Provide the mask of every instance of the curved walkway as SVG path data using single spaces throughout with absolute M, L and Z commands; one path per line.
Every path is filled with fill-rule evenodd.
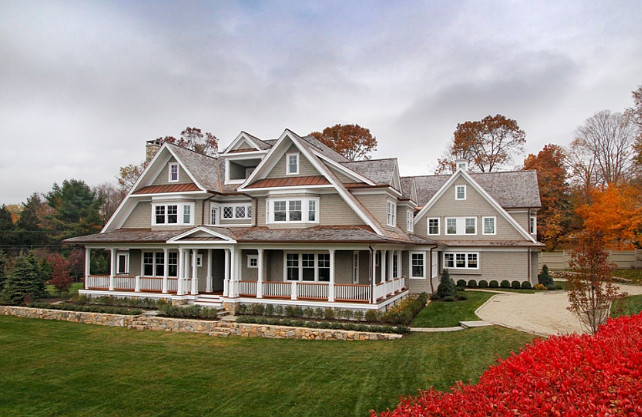
M 504 293 L 494 296 L 478 309 L 476 313 L 483 321 L 543 336 L 548 336 L 558 334 L 579 333 L 583 332 L 577 316 L 565 309 L 569 304 L 566 291 L 549 291 L 547 292 L 538 292 L 534 294 Z M 642 286 L 619 284 L 620 289 L 630 295 L 642 294 Z

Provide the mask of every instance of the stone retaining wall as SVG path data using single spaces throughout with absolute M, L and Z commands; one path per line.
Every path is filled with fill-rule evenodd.
M 271 325 L 240 323 L 232 322 L 170 318 L 147 315 L 127 315 L 34 308 L 10 306 L 0 306 L 0 315 L 9 315 L 28 318 L 65 321 L 115 327 L 124 327 L 137 330 L 150 330 L 208 334 L 212 336 L 226 336 L 233 335 L 245 337 L 283 338 L 332 340 L 381 340 L 402 338 L 397 334 L 379 333 L 326 329 L 318 329 Z

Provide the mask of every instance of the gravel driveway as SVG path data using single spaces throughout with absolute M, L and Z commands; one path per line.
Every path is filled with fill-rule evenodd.
M 508 293 L 498 294 L 477 310 L 477 315 L 483 320 L 495 324 L 519 330 L 544 336 L 572 333 L 583 333 L 577 316 L 565 309 L 569 304 L 566 291 L 549 291 L 532 294 Z M 642 294 L 642 286 L 626 285 L 619 285 L 621 289 L 631 295 Z

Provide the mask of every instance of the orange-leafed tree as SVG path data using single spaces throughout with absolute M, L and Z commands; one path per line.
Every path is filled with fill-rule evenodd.
M 567 181 L 568 177 L 565 164 L 565 154 L 562 147 L 552 144 L 548 144 L 536 155 L 530 153 L 524 162 L 524 170 L 536 170 L 542 207 L 538 212 L 538 239 L 546 244 L 548 250 L 552 250 L 558 247 L 563 242 L 569 227 L 571 210 L 569 201 L 570 189 Z
M 327 127 L 321 132 L 312 132 L 308 135 L 314 137 L 346 158 L 351 161 L 367 159 L 371 158 L 370 152 L 377 150 L 377 139 L 371 134 L 369 129 L 362 127 L 357 124 L 349 124 L 345 125 L 337 124 L 331 127 Z
M 468 121 L 458 124 L 453 136 L 453 140 L 446 157 L 438 161 L 438 173 L 447 171 L 454 166 L 454 162 L 459 159 L 468 160 L 472 168 L 481 172 L 489 172 L 496 171 L 510 163 L 513 159 L 514 155 L 523 153 L 526 137 L 525 133 L 518 125 L 516 121 L 498 114 L 494 116 L 488 116 L 479 121 Z
M 71 273 L 71 262 L 61 255 L 59 254 L 53 254 L 48 257 L 47 261 L 51 265 L 52 271 L 52 277 L 50 282 L 58 292 L 59 296 L 61 296 L 63 292 L 68 292 L 73 282 L 73 279 Z
M 609 184 L 607 187 L 600 187 L 590 191 L 590 203 L 579 206 L 576 210 L 583 220 L 584 229 L 589 232 L 600 233 L 607 247 L 615 249 L 630 249 L 634 247 L 634 243 L 639 241 L 642 224 L 642 207 L 640 203 L 640 191 L 632 186 Z

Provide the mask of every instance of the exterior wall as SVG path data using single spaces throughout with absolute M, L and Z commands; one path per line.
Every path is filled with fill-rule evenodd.
M 242 250 L 241 253 L 240 270 L 241 274 L 240 279 L 244 281 L 258 281 L 258 268 L 248 268 L 248 255 L 256 255 L 259 253 L 255 250 Z M 264 250 L 264 265 L 266 258 L 266 253 Z M 264 275 L 265 278 L 265 272 Z
M 431 293 L 430 282 L 430 251 L 411 251 L 414 252 L 425 252 L 425 270 L 426 278 L 410 278 L 410 271 L 409 267 L 410 263 L 410 252 L 405 251 L 401 254 L 403 254 L 404 261 L 401 263 L 405 265 L 407 273 L 404 274 L 408 277 L 406 281 L 409 289 L 411 293 L 418 293 L 425 292 L 429 294 Z
M 358 181 L 356 181 L 342 173 L 337 170 L 330 168 L 330 169 L 339 180 L 343 183 L 354 183 Z
M 512 281 L 516 280 L 521 282 L 529 280 L 528 273 L 529 254 L 527 250 L 503 251 L 483 251 L 473 248 L 459 248 L 452 249 L 446 252 L 479 252 L 479 269 L 475 270 L 469 270 L 449 268 L 449 273 L 451 277 L 455 282 L 460 279 L 468 281 L 472 279 L 478 282 L 483 279 L 489 282 L 493 280 L 500 282 L 504 280 Z M 440 252 L 440 263 L 443 267 L 443 252 Z
M 275 281 L 279 282 L 283 281 L 283 250 L 270 250 L 270 251 L 265 252 L 269 254 L 266 264 L 268 268 L 264 277 L 264 281 Z
M 335 251 L 335 283 L 340 284 L 352 284 L 353 262 L 353 251 L 340 251 Z
M 123 224 L 122 228 L 151 228 L 151 202 L 139 202 L 126 220 Z
M 296 146 L 292 145 L 283 155 L 275 165 L 273 169 L 266 175 L 266 178 L 300 177 L 305 176 L 316 176 L 321 175 L 298 149 Z M 286 174 L 286 159 L 288 153 L 299 153 L 299 174 Z
M 524 237 L 512 226 L 464 179 L 461 178 L 452 185 L 415 226 L 415 234 L 427 235 L 428 218 L 440 217 L 440 235 L 429 235 L 430 238 L 443 241 L 454 240 L 460 241 L 465 240 L 524 240 Z M 445 217 L 477 217 L 477 235 L 445 235 L 446 230 Z M 496 219 L 496 235 L 483 235 L 483 217 L 494 216 Z M 455 200 L 455 187 L 458 185 L 466 185 L 466 200 Z
M 179 162 L 179 177 L 178 181 L 174 182 L 169 182 L 169 163 L 177 162 L 173 156 L 163 168 L 152 184 L 153 185 L 181 184 L 194 183 Z
M 530 220 L 529 210 L 525 209 L 518 210 L 506 210 L 510 215 L 528 232 L 530 228 Z
M 384 227 L 390 228 L 387 224 L 387 200 L 394 200 L 396 205 L 396 199 L 389 197 L 385 192 L 380 194 L 356 194 L 355 196 L 369 211 L 381 224 Z

